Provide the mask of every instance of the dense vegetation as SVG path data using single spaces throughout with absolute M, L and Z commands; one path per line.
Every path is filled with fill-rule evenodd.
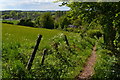
M 66 14 L 66 11 L 55 11 L 57 12 L 53 11 L 49 12 L 44 11 L 46 12 L 38 11 L 39 12 L 35 11 L 37 12 L 33 11 L 25 11 L 27 12 L 23 11 L 25 12 L 19 11 L 4 11 L 2 12 L 2 16 L 3 22 L 2 20 L 3 23 L 14 24 L 26 26 L 36 27 L 45 28 L 52 29 L 56 27 L 57 26 L 54 27 L 55 24 L 59 22 L 54 23 L 54 21 L 58 20 L 58 18 L 59 18 L 65 14 Z M 16 21 L 15 23 L 13 22 Z
M 2 77 L 5 78 L 47 78 L 73 78 L 78 74 L 81 69 L 82 71 L 82 66 L 83 66 L 86 60 L 90 54 L 95 40 L 94 39 L 90 39 L 87 37 L 86 36 L 83 40 L 78 34 L 74 33 L 70 33 L 62 31 L 56 30 L 40 29 L 34 28 L 27 28 L 23 26 L 19 26 L 6 24 L 3 24 L 3 53 L 2 57 L 3 65 L 3 72 Z M 42 34 L 43 36 L 43 38 L 41 42 L 31 70 L 29 71 L 27 71 L 26 66 L 31 54 L 33 49 L 34 49 L 35 40 L 36 40 L 38 34 Z M 42 54 L 43 49 L 47 49 L 47 53 L 45 57 L 45 60 L 44 65 L 41 65 Z M 65 33 L 66 34 L 69 42 L 70 47 L 66 45 L 64 37 Z M 58 47 L 55 46 L 57 44 Z
M 111 2 L 98 2 L 94 3 L 94 2 L 89 3 L 85 2 L 86 3 L 80 2 L 71 2 L 67 1 L 69 2 L 65 2 L 61 5 L 65 5 L 71 8 L 70 11 L 45 12 L 17 12 L 13 11 L 7 12 L 3 12 L 2 16 L 3 20 L 3 23 L 10 23 L 8 24 L 3 24 L 3 56 L 2 60 L 3 62 L 3 78 L 58 78 L 73 78 L 78 74 L 80 70 L 82 70 L 84 64 L 86 60 L 90 54 L 93 46 L 96 42 L 97 44 L 97 62 L 95 66 L 95 73 L 92 78 L 94 80 L 100 79 L 107 80 L 111 80 L 109 79 L 115 80 L 120 79 L 120 70 L 119 68 L 120 64 L 119 60 L 120 60 L 120 8 L 120 2 L 115 3 Z M 29 71 L 25 69 L 28 59 L 30 58 L 31 52 L 34 48 L 35 41 L 37 37 L 35 37 L 39 34 L 43 35 L 43 37 L 35 59 L 31 70 Z M 44 65 L 41 65 L 42 54 L 44 49 L 47 49 Z M 65 36 L 66 34 L 70 45 L 68 46 L 65 41 Z M 11 24 L 18 24 L 16 25 L 9 25 Z M 12 20 L 6 20 L 9 19 L 12 18 Z M 26 26 L 32 26 L 30 27 L 24 27 Z M 19 25 L 24 25 L 22 26 L 17 26 Z M 60 1 L 62 0 L 57 0 Z M 48 29 L 43 29 L 46 28 Z
M 90 29 L 91 26 L 93 30 L 96 28 L 95 26 L 99 27 L 99 30 L 101 30 L 103 34 L 103 43 L 100 45 L 102 49 L 107 50 L 103 55 L 101 51 L 101 53 L 100 55 L 102 56 L 101 61 L 101 64 L 99 61 L 98 65 L 95 66 L 97 67 L 96 70 L 97 70 L 95 76 L 96 74 L 95 78 L 102 79 L 110 79 L 115 80 L 120 78 L 119 72 L 120 70 L 117 66 L 120 66 L 119 59 L 120 61 L 120 45 L 119 47 L 120 41 L 120 26 L 119 28 L 120 20 L 120 2 L 115 3 L 111 2 L 108 3 L 104 2 L 88 3 L 78 2 L 74 2 L 70 3 L 68 2 L 65 4 L 71 8 L 70 12 L 69 10 L 70 15 L 69 17 L 73 19 L 71 20 L 77 19 L 81 19 L 83 24 L 86 23 L 88 24 L 86 29 L 87 33 Z M 110 59 L 111 61 L 110 60 L 107 66 L 106 64 L 105 66 L 104 61 L 102 63 L 102 59 L 105 60 L 106 60 Z M 118 58 L 117 59 L 116 61 L 114 57 Z M 99 72 L 99 68 L 100 69 L 101 72 Z M 103 70 L 103 72 L 102 72 L 101 70 Z M 105 54 L 108 53 L 110 54 Z M 113 63 L 112 61 L 113 60 Z

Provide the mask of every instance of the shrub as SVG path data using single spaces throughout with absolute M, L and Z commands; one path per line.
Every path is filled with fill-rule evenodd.
M 30 20 L 32 19 L 21 19 L 19 23 L 18 24 L 18 25 L 29 26 L 34 27 L 34 23 Z
M 78 28 L 67 28 L 67 31 L 71 32 L 80 33 L 80 29 Z
M 61 16 L 59 20 L 59 28 L 64 29 L 64 27 L 68 26 L 70 22 L 67 18 L 66 16 Z
M 42 16 L 37 18 L 36 22 L 38 26 L 49 29 L 53 29 L 54 27 L 54 23 L 53 18 L 52 18 L 50 13 L 44 13 Z
M 102 36 L 102 32 L 99 30 L 88 30 L 87 33 L 87 35 L 91 37 L 92 38 L 93 38 L 97 37 L 98 39 Z
M 2 23 L 13 24 L 15 24 L 13 22 L 9 21 L 2 21 Z

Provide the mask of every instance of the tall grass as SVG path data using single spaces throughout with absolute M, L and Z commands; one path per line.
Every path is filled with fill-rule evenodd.
M 3 35 L 2 33 L 3 39 L 2 38 L 3 47 L 3 53 L 2 57 L 3 65 L 3 71 L 2 69 L 3 74 L 3 78 L 22 78 L 20 79 L 27 78 L 50 78 L 73 78 L 79 73 L 79 71 L 83 69 L 82 68 L 86 60 L 90 54 L 92 49 L 92 45 L 94 42 L 94 40 L 89 38 L 90 37 L 81 38 L 78 33 L 72 33 L 58 30 L 54 30 L 39 28 L 34 28 L 22 26 L 13 25 L 7 24 L 3 24 Z M 38 34 L 44 35 L 42 39 L 38 50 L 34 61 L 32 67 L 30 71 L 27 71 L 25 68 L 27 64 L 27 62 L 30 57 L 31 53 L 34 48 L 35 42 L 37 38 Z M 43 53 L 42 50 L 46 48 L 48 50 L 46 55 L 44 65 L 41 65 L 42 53 Z M 64 35 L 68 35 L 67 36 L 70 46 L 67 46 L 65 42 Z M 58 51 L 56 51 L 54 44 L 58 44 Z M 71 51 L 69 49 L 70 47 Z M 59 51 L 59 55 L 58 53 Z
M 98 42 L 97 49 L 98 47 L 97 52 L 97 61 L 95 67 L 95 73 L 92 78 L 92 80 L 119 80 L 120 78 L 120 71 L 119 73 L 120 70 L 117 64 L 118 63 L 118 59 L 113 55 L 110 55 L 111 51 L 108 50 L 103 48 L 102 45 L 103 47 L 103 38 L 101 38 Z
M 27 47 L 29 44 L 33 44 L 34 45 L 38 35 L 40 34 L 43 35 L 40 47 L 45 47 L 43 46 L 48 45 L 49 41 L 49 39 L 50 39 L 56 35 L 60 33 L 64 33 L 69 35 L 68 32 L 61 31 L 57 30 L 53 30 L 41 28 L 40 29 L 38 28 L 34 28 L 22 26 L 14 25 L 6 24 L 2 24 L 3 28 L 2 31 L 3 35 L 2 33 L 3 38 L 3 42 L 9 43 L 10 42 L 18 42 L 22 44 L 26 44 Z

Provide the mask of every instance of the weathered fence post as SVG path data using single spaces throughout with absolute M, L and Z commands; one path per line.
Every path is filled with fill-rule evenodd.
M 66 35 L 64 35 L 64 36 L 67 46 L 69 46 L 69 43 Z
M 45 56 L 45 55 L 47 51 L 47 49 L 45 49 L 44 48 L 43 53 L 41 64 L 42 66 L 44 64 Z
M 29 60 L 26 68 L 29 70 L 31 69 L 32 64 L 35 57 L 36 52 L 37 50 L 42 37 L 42 35 L 39 35 L 34 49 L 32 54 Z
M 70 46 L 66 35 L 64 35 L 65 41 L 67 45 L 70 52 L 72 52 Z

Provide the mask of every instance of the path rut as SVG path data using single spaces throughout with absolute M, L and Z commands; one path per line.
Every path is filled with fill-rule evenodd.
M 93 48 L 91 55 L 88 59 L 86 63 L 84 69 L 83 67 L 83 71 L 75 78 L 78 80 L 89 80 L 90 78 L 94 73 L 94 65 L 96 61 L 96 44 Z

